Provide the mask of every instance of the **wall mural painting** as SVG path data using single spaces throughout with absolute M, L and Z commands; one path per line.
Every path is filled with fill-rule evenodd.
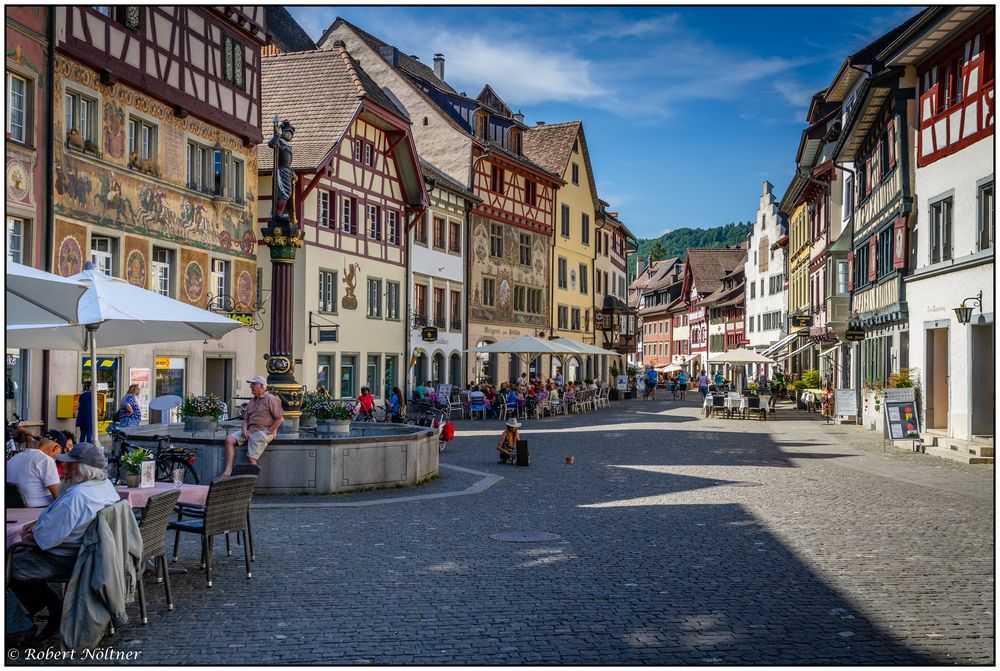
M 496 277 L 496 319 L 502 321 L 509 322 L 513 320 L 513 293 L 514 280 L 512 272 L 505 268 L 498 270 Z
M 182 300 L 198 307 L 205 307 L 208 289 L 207 277 L 208 257 L 205 253 L 188 248 L 182 248 L 180 254 L 180 262 L 179 267 L 181 274 L 179 281 L 182 289 L 179 293 Z
M 193 261 L 188 263 L 185 269 L 183 282 L 185 294 L 190 302 L 195 304 L 199 303 L 204 291 L 204 272 L 200 265 Z
M 234 279 L 232 293 L 236 303 L 245 306 L 249 308 L 258 309 L 255 282 L 256 281 L 257 269 L 253 263 L 240 261 L 235 261 L 233 265 L 233 275 Z
M 104 143 L 103 148 L 104 152 L 114 158 L 120 159 L 124 157 L 126 141 L 125 136 L 126 129 L 125 112 L 111 100 L 106 100 L 104 104 L 104 110 L 102 122 Z
M 66 277 L 82 272 L 84 262 L 86 257 L 84 251 L 87 238 L 87 232 L 85 227 L 57 219 L 54 229 L 54 254 L 53 265 L 61 276 Z
M 126 261 L 126 278 L 129 283 L 140 288 L 147 288 L 147 265 L 144 255 L 139 250 L 133 250 L 128 255 Z
M 250 273 L 244 270 L 239 273 L 236 282 L 236 298 L 239 303 L 245 305 L 252 305 L 254 300 L 253 283 Z

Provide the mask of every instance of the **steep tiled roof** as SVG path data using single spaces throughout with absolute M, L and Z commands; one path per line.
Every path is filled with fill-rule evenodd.
M 437 87 L 452 93 L 457 93 L 448 84 L 436 76 L 432 68 L 424 64 L 414 57 L 398 51 L 398 68 L 415 76 L 428 81 Z M 341 25 L 346 25 L 352 30 L 374 51 L 381 54 L 381 48 L 395 48 L 342 18 L 338 16 L 332 25 L 331 24 L 316 43 L 322 46 L 328 35 Z
M 528 158 L 549 171 L 560 175 L 564 174 L 576 139 L 582 124 L 578 121 L 539 125 L 530 128 L 524 133 L 523 146 L 523 152 Z
M 288 53 L 262 57 L 262 118 L 266 127 L 276 113 L 283 119 L 289 119 L 295 128 L 293 167 L 297 169 L 315 168 L 342 137 L 353 119 L 362 99 L 367 98 L 395 114 L 401 114 L 392 102 L 342 47 L 331 50 L 320 50 Z M 260 170 L 270 170 L 273 166 L 273 150 L 263 143 L 258 149 Z M 265 127 L 265 137 L 270 137 Z
M 267 23 L 267 28 L 273 39 L 275 45 L 284 52 L 315 50 L 316 46 L 302 27 L 283 6 L 271 5 L 265 7 Z
M 422 158 L 419 158 L 421 170 L 425 178 L 433 179 L 438 187 L 447 189 L 460 194 L 470 199 L 478 201 L 482 200 L 464 185 L 455 180 Z
M 744 265 L 746 261 L 746 249 L 689 249 L 688 253 L 687 262 L 692 274 L 695 287 L 701 295 L 710 294 L 722 288 L 722 277 L 733 268 Z

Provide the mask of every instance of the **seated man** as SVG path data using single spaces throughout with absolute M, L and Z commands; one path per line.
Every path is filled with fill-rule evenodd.
M 241 429 L 230 434 L 225 440 L 225 467 L 221 477 L 227 477 L 231 474 L 235 457 L 235 445 L 247 444 L 247 459 L 250 464 L 255 465 L 275 436 L 284 419 L 284 413 L 280 400 L 268 392 L 266 380 L 261 376 L 253 376 L 248 380 L 253 397 L 245 407 Z
M 26 505 L 33 508 L 47 506 L 59 495 L 60 479 L 55 459 L 62 451 L 61 445 L 46 436 L 33 441 L 28 441 L 26 449 L 16 455 L 7 463 L 6 482 L 18 485 Z
M 33 547 L 12 554 L 10 589 L 30 615 L 34 616 L 44 607 L 48 608 L 49 620 L 39 637 L 41 641 L 57 632 L 61 620 L 62 600 L 44 581 L 66 580 L 72 575 L 81 541 L 87 529 L 101 509 L 121 500 L 105 473 L 107 461 L 102 448 L 88 443 L 80 443 L 68 454 L 59 454 L 56 459 L 66 463 L 66 489 L 42 514 L 35 523 L 26 525 L 21 534 L 22 542 Z

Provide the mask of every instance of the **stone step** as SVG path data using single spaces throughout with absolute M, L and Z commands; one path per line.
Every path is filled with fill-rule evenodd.
M 959 462 L 969 464 L 993 464 L 994 460 L 992 455 L 988 456 L 978 455 L 968 452 L 932 444 L 927 444 L 924 449 L 926 454 Z
M 941 448 L 968 454 L 979 457 L 994 457 L 994 449 L 991 437 L 975 437 L 971 440 L 949 438 L 941 432 L 933 431 L 927 431 L 923 434 L 922 439 L 925 445 L 932 445 Z

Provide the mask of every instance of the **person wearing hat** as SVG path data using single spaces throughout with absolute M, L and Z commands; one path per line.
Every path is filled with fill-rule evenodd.
M 26 448 L 7 461 L 5 482 L 18 485 L 25 503 L 28 507 L 37 508 L 48 506 L 59 495 L 60 479 L 56 463 L 56 457 L 63 452 L 58 442 L 46 436 L 27 442 Z
M 241 430 L 228 435 L 225 441 L 225 468 L 220 477 L 227 477 L 231 474 L 234 462 L 236 445 L 247 444 L 248 463 L 255 465 L 275 436 L 278 429 L 284 420 L 284 413 L 280 402 L 277 397 L 268 392 L 265 378 L 258 375 L 248 379 L 253 397 L 245 407 Z
M 513 463 L 516 448 L 519 437 L 518 429 L 521 425 L 515 417 L 506 422 L 505 429 L 500 439 L 497 449 L 500 453 L 499 463 Z
M 107 461 L 102 448 L 89 443 L 79 443 L 67 454 L 59 454 L 54 458 L 66 464 L 66 484 L 61 494 L 45 509 L 36 522 L 27 524 L 21 532 L 21 540 L 30 547 L 11 556 L 9 587 L 30 615 L 34 616 L 44 607 L 48 608 L 49 620 L 38 639 L 43 640 L 56 632 L 61 620 L 62 600 L 44 581 L 66 581 L 72 574 L 82 539 L 87 529 L 100 510 L 119 501 L 120 497 L 107 477 L 106 469 Z

